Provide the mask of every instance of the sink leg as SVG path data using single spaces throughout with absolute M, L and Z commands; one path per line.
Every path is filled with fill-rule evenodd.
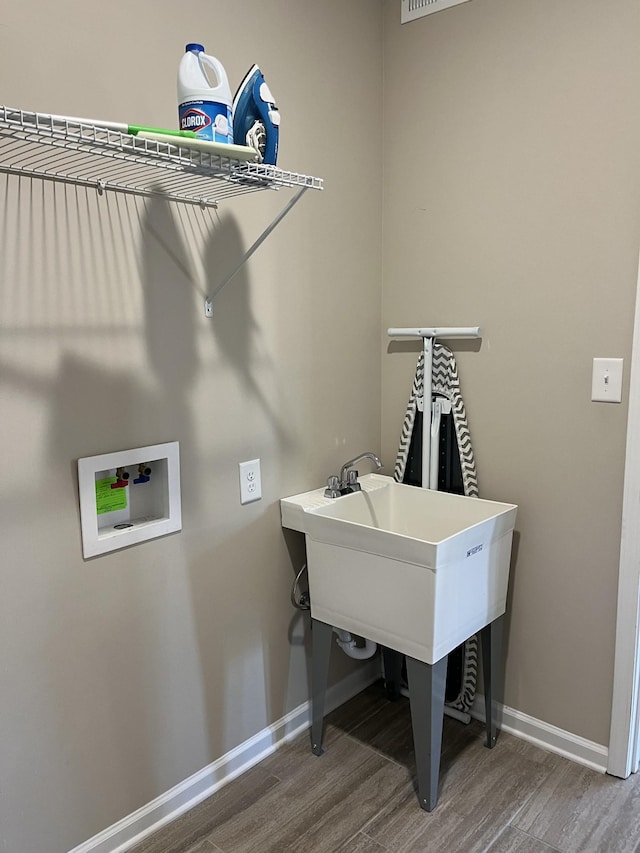
M 312 698 L 312 724 L 311 728 L 312 750 L 315 755 L 321 755 L 323 751 L 322 746 L 323 729 L 325 698 L 332 641 L 333 627 L 320 621 L 311 619 L 312 633 L 312 661 L 311 676 Z
M 395 701 L 399 699 L 401 694 L 401 678 L 403 657 L 401 653 L 386 647 L 382 647 L 385 681 L 385 695 L 388 700 Z
M 486 727 L 486 748 L 493 748 L 497 740 L 497 701 L 501 700 L 502 650 L 503 618 L 502 615 L 481 630 L 481 639 Z
M 437 802 L 440 760 L 442 741 L 443 720 L 448 656 L 446 655 L 432 666 L 407 656 L 406 660 L 415 755 L 418 781 L 418 795 L 421 808 L 430 812 L 435 808 Z

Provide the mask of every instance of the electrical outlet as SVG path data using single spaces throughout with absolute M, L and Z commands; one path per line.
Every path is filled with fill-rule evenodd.
M 260 500 L 262 496 L 261 483 L 260 458 L 240 463 L 239 464 L 240 492 L 240 499 L 241 505 Z

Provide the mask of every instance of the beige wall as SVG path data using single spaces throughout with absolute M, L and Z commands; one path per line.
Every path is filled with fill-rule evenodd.
M 323 193 L 308 192 L 218 300 L 214 321 L 203 319 L 203 298 L 292 196 L 289 191 L 244 197 L 211 212 L 0 175 L 0 439 L 3 450 L 0 486 L 1 589 L 0 602 L 0 850 L 10 853 L 63 853 L 171 788 L 305 701 L 308 695 L 304 626 L 288 602 L 294 567 L 300 567 L 300 542 L 285 542 L 279 523 L 279 497 L 317 486 L 346 459 L 364 449 L 380 449 L 381 154 L 378 144 L 362 144 L 362 130 L 381 109 L 381 13 L 366 0 L 268 3 L 194 2 L 26 3 L 4 9 L 0 26 L 0 74 L 3 103 L 24 109 L 168 126 L 176 125 L 175 73 L 186 41 L 199 40 L 225 64 L 233 89 L 254 60 L 262 67 L 282 112 L 281 166 L 325 178 Z M 87 562 L 81 556 L 75 464 L 78 457 L 171 440 L 181 442 L 183 532 Z M 244 507 L 239 504 L 237 462 L 258 456 L 262 461 L 263 501 Z M 336 656 L 334 680 L 358 666 Z
M 234 86 L 254 60 L 262 66 L 284 114 L 280 164 L 325 178 L 325 192 L 307 194 L 220 298 L 213 323 L 202 317 L 202 297 L 288 200 L 288 192 L 238 199 L 213 213 L 0 176 L 0 439 L 4 448 L 0 486 L 0 534 L 3 546 L 0 645 L 3 697 L 0 707 L 0 851 L 65 851 L 130 813 L 242 742 L 307 698 L 306 631 L 287 603 L 293 568 L 301 559 L 299 538 L 282 538 L 277 498 L 316 485 L 343 460 L 363 449 L 379 450 L 391 468 L 418 351 L 380 338 L 381 326 L 481 324 L 482 346 L 455 346 L 478 464 L 481 495 L 520 504 L 508 639 L 506 701 L 518 710 L 600 743 L 608 741 L 626 407 L 590 403 L 591 358 L 622 355 L 628 371 L 640 223 L 638 192 L 640 58 L 636 49 L 640 12 L 634 0 L 618 0 L 612 11 L 595 0 L 478 0 L 401 27 L 398 3 L 361 0 L 266 4 L 190 3 L 37 4 L 29 0 L 4 12 L 0 32 L 0 75 L 5 103 L 27 109 L 171 126 L 175 120 L 175 73 L 184 42 L 198 38 L 223 61 Z M 81 559 L 75 468 L 80 456 L 175 439 L 182 444 L 184 529 L 180 534 L 87 562 Z M 256 456 L 262 459 L 264 501 L 246 507 L 238 505 L 237 462 Z M 349 671 L 349 661 L 337 658 L 334 679 Z
M 640 113 L 636 108 L 640 83 L 640 6 L 633 0 L 604 4 L 595 0 L 476 0 L 401 27 L 397 2 L 386 0 L 384 17 L 384 60 L 385 78 L 383 327 L 413 325 L 480 325 L 484 331 L 481 348 L 454 344 L 477 460 L 481 496 L 518 503 L 517 555 L 512 576 L 506 675 L 506 703 L 518 710 L 603 745 L 609 733 L 629 362 L 640 230 Z M 383 455 L 389 457 L 395 449 L 418 350 L 383 340 Z M 626 374 L 624 405 L 590 403 L 592 357 L 624 357 Z

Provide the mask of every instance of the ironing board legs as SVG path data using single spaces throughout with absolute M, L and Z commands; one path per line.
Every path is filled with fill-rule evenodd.
M 312 698 L 312 722 L 311 733 L 313 753 L 318 756 L 322 754 L 323 722 L 326 690 L 331 649 L 333 627 L 318 620 L 312 619 L 312 657 L 311 676 Z
M 485 747 L 494 748 L 497 738 L 497 707 L 496 702 L 502 699 L 501 685 L 502 667 L 502 649 L 503 617 L 501 616 L 481 629 L 481 639 L 486 726 L 486 738 Z
M 431 665 L 406 656 L 406 660 L 415 755 L 418 780 L 418 795 L 421 808 L 431 812 L 437 804 L 446 681 L 448 656 Z

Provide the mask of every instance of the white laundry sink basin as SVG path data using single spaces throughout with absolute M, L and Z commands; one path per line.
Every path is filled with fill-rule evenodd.
M 391 478 L 373 473 L 360 478 L 362 491 L 333 499 L 324 497 L 323 488 L 281 500 L 282 527 L 302 531 L 306 537 L 311 614 L 315 619 L 352 632 L 431 664 L 505 612 L 513 529 L 517 506 L 399 484 Z

